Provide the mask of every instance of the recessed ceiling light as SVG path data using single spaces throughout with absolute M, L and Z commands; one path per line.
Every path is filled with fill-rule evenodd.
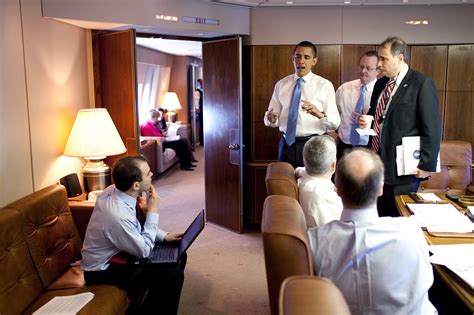
M 425 20 L 421 22 L 423 23 L 421 24 L 427 25 L 430 23 L 426 20 Z
M 429 23 L 429 21 L 427 20 L 412 20 L 408 21 L 405 21 L 405 24 L 410 25 L 428 25 Z
M 171 21 L 176 22 L 178 21 L 178 17 L 177 16 L 165 15 L 155 15 L 155 19 L 160 20 Z
M 343 4 L 349 4 L 352 2 L 348 0 L 347 0 L 343 2 L 345 3 Z
M 287 1 L 286 4 L 291 5 L 295 2 L 292 1 Z
M 199 33 L 196 35 L 201 36 L 205 35 L 203 34 L 205 33 Z

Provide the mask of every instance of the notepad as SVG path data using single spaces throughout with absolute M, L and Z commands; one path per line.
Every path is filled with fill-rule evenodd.
M 59 296 L 55 297 L 32 314 L 35 315 L 43 315 L 47 314 L 49 315 L 54 314 L 69 315 L 73 315 L 77 313 L 89 302 L 93 299 L 94 295 L 91 291 L 79 294 L 67 296 Z

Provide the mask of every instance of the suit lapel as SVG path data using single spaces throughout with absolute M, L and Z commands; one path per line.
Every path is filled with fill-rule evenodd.
M 395 94 L 393 95 L 389 105 L 389 107 L 387 111 L 387 118 L 390 114 L 398 104 L 398 100 L 401 99 L 409 87 L 413 76 L 413 70 L 409 69 L 403 80 L 401 82 L 397 89 Z

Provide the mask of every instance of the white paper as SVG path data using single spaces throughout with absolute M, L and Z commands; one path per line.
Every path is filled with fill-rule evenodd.
M 437 202 L 435 201 L 441 201 L 441 197 L 440 199 L 435 193 L 418 193 L 416 194 L 424 200 L 427 201 Z
M 398 176 L 405 175 L 411 175 L 416 173 L 418 165 L 420 161 L 421 154 L 420 149 L 420 136 L 413 136 L 411 137 L 402 137 L 402 145 L 396 147 L 396 151 L 397 173 Z M 441 171 L 440 157 L 440 153 L 438 153 L 437 163 L 436 168 L 436 173 Z
M 170 123 L 167 130 L 167 137 L 176 137 L 177 135 L 177 131 L 179 128 L 181 126 L 175 123 Z
M 366 135 L 371 136 L 375 136 L 376 134 L 374 130 L 372 129 L 366 128 L 368 129 L 356 128 L 356 131 L 360 134 L 358 135 L 364 136 Z
M 452 204 L 427 204 L 407 203 L 408 208 L 414 213 L 414 216 L 421 226 L 426 228 L 429 232 L 442 232 L 465 233 L 469 233 L 473 231 L 474 226 L 468 218 L 457 210 Z
M 432 245 L 428 247 L 433 254 L 429 259 L 430 262 L 435 264 L 444 265 L 455 273 L 469 285 L 474 290 L 474 244 L 451 244 L 449 245 Z
M 87 304 L 95 295 L 91 292 L 87 292 L 69 296 L 55 297 L 32 314 L 35 315 L 46 314 L 51 315 L 71 315 L 75 314 Z

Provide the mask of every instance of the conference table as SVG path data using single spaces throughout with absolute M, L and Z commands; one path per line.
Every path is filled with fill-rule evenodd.
M 474 314 L 474 291 L 466 283 L 447 268 L 441 265 L 433 264 L 433 268 L 438 275 L 454 293 L 465 305 L 470 312 Z M 474 233 L 452 233 L 430 232 L 424 229 L 423 230 L 424 235 L 429 245 L 461 244 L 469 244 L 474 243 Z M 408 195 L 401 195 L 395 197 L 396 204 L 400 214 L 407 217 L 413 215 L 407 206 L 407 204 L 416 202 Z M 465 209 L 441 195 L 440 198 L 454 205 L 459 211 L 463 212 Z

